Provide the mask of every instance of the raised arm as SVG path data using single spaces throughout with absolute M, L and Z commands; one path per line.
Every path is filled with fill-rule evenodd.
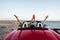
M 35 15 L 33 13 L 33 16 L 30 22 L 30 26 L 33 24 L 31 23 L 35 21 Z
M 44 20 L 44 23 L 48 17 L 47 15 Z
M 43 28 L 46 26 L 45 23 L 48 17 L 49 16 L 46 16 L 43 22 Z
M 21 20 L 18 19 L 18 16 L 14 15 L 17 20 L 19 23 L 19 25 L 22 25 L 23 24 Z

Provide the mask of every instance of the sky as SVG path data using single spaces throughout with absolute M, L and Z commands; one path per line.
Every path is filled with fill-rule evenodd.
M 47 20 L 55 20 L 60 21 L 60 0 L 0 0 L 0 20 L 16 20 L 16 18 L 12 15 L 16 14 L 19 18 L 19 19 L 24 20 L 31 20 L 33 14 L 37 15 L 36 16 L 36 20 L 44 20 L 45 16 L 48 15 L 49 16 Z

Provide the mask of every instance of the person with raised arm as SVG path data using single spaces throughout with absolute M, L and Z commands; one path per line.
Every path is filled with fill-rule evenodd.
M 33 24 L 31 23 L 35 21 L 35 15 L 33 13 L 33 16 L 30 22 L 30 26 L 31 25 Z
M 46 26 L 45 23 L 48 17 L 49 16 L 46 16 L 43 23 L 43 28 Z
M 32 24 L 35 20 L 35 15 L 33 13 L 33 16 L 29 24 L 28 23 L 28 27 L 31 27 Z M 19 16 L 14 15 L 17 20 L 18 21 L 20 26 L 22 27 L 24 23 L 17 17 Z
M 33 24 L 34 27 L 36 27 L 37 23 L 35 20 L 35 15 L 33 13 L 33 16 L 30 22 L 30 28 Z
M 17 20 L 19 23 L 19 24 L 21 28 L 23 24 L 22 21 L 17 17 L 19 16 L 14 15 Z
M 44 20 L 44 23 L 48 17 L 47 15 Z

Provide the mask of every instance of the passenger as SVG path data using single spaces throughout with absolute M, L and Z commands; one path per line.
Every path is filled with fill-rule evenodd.
M 22 29 L 23 22 L 20 20 L 19 20 L 18 16 L 14 15 L 18 22 L 19 22 L 19 25 Z
M 32 27 L 36 27 L 37 26 L 37 22 L 35 20 L 35 16 L 34 14 L 30 23 L 31 28 Z
M 42 28 L 42 24 L 41 21 L 38 21 L 37 23 L 37 27 L 38 27 Z
M 24 28 L 28 27 L 28 23 L 26 22 L 25 21 L 22 27 Z
M 34 14 L 29 24 L 28 23 L 28 27 L 31 27 L 32 23 L 35 22 L 35 16 Z M 20 20 L 19 20 L 18 16 L 14 15 L 19 23 L 20 27 L 22 27 L 24 23 Z
M 41 22 L 39 20 L 37 23 L 37 27 L 41 27 Z

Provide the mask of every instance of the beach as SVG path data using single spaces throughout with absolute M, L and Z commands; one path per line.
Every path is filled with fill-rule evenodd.
M 18 24 L 16 24 L 16 22 L 4 21 L 0 21 L 0 40 L 4 40 L 4 39 L 7 35 L 8 34 L 14 30 L 16 30 L 18 28 Z

